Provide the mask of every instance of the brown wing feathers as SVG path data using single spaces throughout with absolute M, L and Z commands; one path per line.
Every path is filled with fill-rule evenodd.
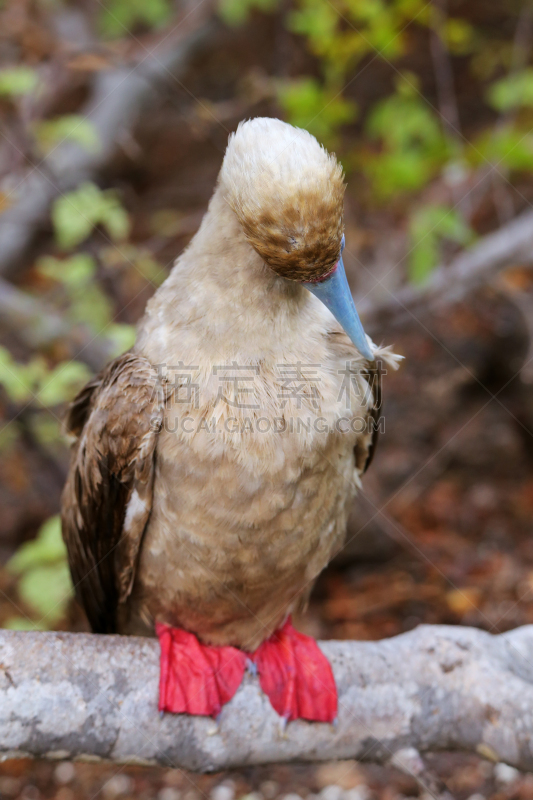
M 109 633 L 117 631 L 117 615 L 119 604 L 125 600 L 131 591 L 140 544 L 150 513 L 151 506 L 157 436 L 162 420 L 164 393 L 155 371 L 145 358 L 128 353 L 115 360 L 83 389 L 71 404 L 67 418 L 67 430 L 78 437 L 73 449 L 69 473 L 62 500 L 62 517 L 63 533 L 69 553 L 69 563 L 78 599 L 83 606 L 95 632 Z
M 368 425 L 370 430 L 367 435 L 361 436 L 355 447 L 355 455 L 356 467 L 361 473 L 365 473 L 371 464 L 375 454 L 379 435 L 379 418 L 382 406 L 382 379 L 381 366 L 379 362 L 375 362 L 374 364 L 368 367 L 366 373 L 373 396 L 373 403 L 369 411 Z
M 111 363 L 80 392 L 70 406 L 66 422 L 68 431 L 77 437 L 62 501 L 63 534 L 68 548 L 70 567 L 78 599 L 84 608 L 94 632 L 116 633 L 119 605 L 126 600 L 131 590 L 142 538 L 151 510 L 157 436 L 161 426 L 165 395 L 156 372 L 145 358 L 126 353 Z M 368 469 L 374 455 L 379 427 L 374 425 L 368 435 L 361 438 L 355 449 L 356 466 L 362 473 Z M 368 415 L 376 423 L 381 409 L 381 372 L 377 366 L 368 370 L 374 401 Z

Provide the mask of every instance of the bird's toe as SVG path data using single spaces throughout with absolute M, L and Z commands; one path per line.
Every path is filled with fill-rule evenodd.
M 333 722 L 337 715 L 337 691 L 331 666 L 314 639 L 295 630 L 289 619 L 280 630 L 276 632 L 258 648 L 253 657 L 258 669 L 261 687 L 268 696 L 273 707 L 281 717 L 289 721 L 300 718 L 312 721 Z
M 156 632 L 161 646 L 159 708 L 160 712 L 184 713 L 207 716 L 218 717 L 223 705 L 233 697 L 241 683 L 246 665 L 246 655 L 235 647 L 214 647 L 201 644 L 194 634 L 162 623 L 156 623 Z

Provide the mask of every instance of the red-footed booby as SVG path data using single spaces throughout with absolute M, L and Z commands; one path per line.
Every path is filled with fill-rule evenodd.
M 308 133 L 275 119 L 259 118 L 241 124 L 229 142 L 216 188 L 199 230 L 147 307 L 133 349 L 111 363 L 84 388 L 70 406 L 66 427 L 76 438 L 62 504 L 63 531 L 76 593 L 95 632 L 159 636 L 161 648 L 160 711 L 216 716 L 237 690 L 247 665 L 258 671 L 261 685 L 280 717 L 332 722 L 337 715 L 337 694 L 330 665 L 313 640 L 292 628 L 291 614 L 305 606 L 314 581 L 343 542 L 350 505 L 373 452 L 380 402 L 379 359 L 395 369 L 400 359 L 387 348 L 377 348 L 364 333 L 347 282 L 342 259 L 344 177 L 339 163 Z

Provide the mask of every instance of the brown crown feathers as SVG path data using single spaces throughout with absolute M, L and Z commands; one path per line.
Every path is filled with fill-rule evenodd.
M 342 168 L 334 156 L 330 154 L 308 133 L 276 120 L 257 118 L 240 127 L 230 140 L 220 175 L 227 201 L 238 217 L 247 240 L 271 269 L 284 278 L 297 281 L 315 281 L 325 276 L 339 260 L 344 223 L 343 208 L 345 186 Z

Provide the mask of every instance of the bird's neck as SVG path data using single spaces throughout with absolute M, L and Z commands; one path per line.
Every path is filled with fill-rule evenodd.
M 251 360 L 271 350 L 278 358 L 282 350 L 291 348 L 292 340 L 305 336 L 305 328 L 322 315 L 313 297 L 297 283 L 280 278 L 263 261 L 246 240 L 236 216 L 227 203 L 219 185 L 213 196 L 199 230 L 188 247 L 178 259 L 171 273 L 148 304 L 145 316 L 140 324 L 137 348 L 153 361 L 160 363 L 174 359 L 194 358 L 199 352 L 209 353 L 215 360 L 236 358 Z

